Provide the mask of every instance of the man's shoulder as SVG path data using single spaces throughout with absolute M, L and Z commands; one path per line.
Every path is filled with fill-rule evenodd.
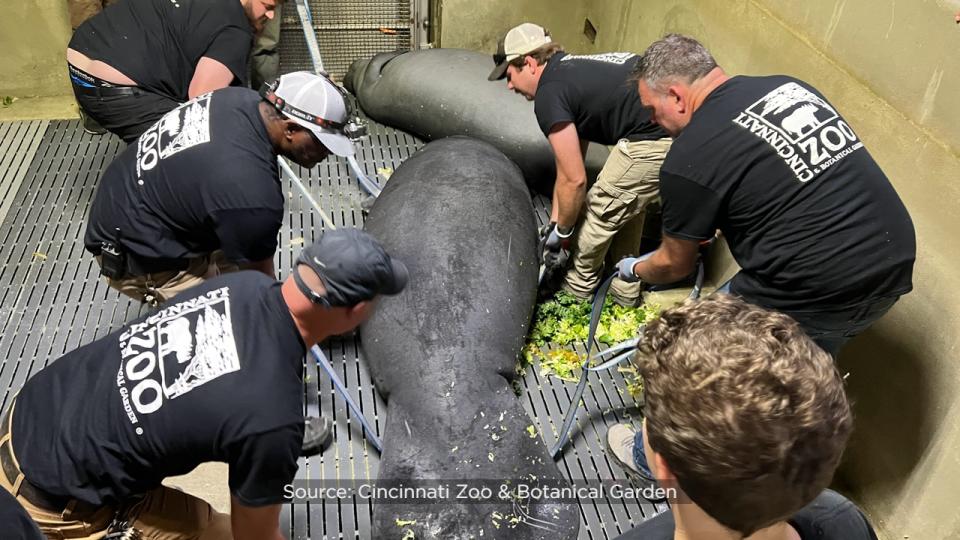
M 799 532 L 802 538 L 821 538 L 825 540 L 876 540 L 876 536 L 871 526 L 857 506 L 851 501 L 838 493 L 828 489 L 822 492 L 817 498 L 794 515 L 788 522 Z

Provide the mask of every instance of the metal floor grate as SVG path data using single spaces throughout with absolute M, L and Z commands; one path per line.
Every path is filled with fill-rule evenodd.
M 58 121 L 47 124 L 0 124 L 0 180 L 16 169 L 24 171 L 19 189 L 4 196 L 0 203 L 11 208 L 0 224 L 0 406 L 4 407 L 31 375 L 62 354 L 106 334 L 147 310 L 111 290 L 99 279 L 97 265 L 82 247 L 85 218 L 100 172 L 123 147 L 114 137 L 95 137 L 82 132 L 79 121 Z M 637 412 L 621 375 L 613 371 L 591 377 L 571 440 L 558 464 L 565 477 L 578 480 L 623 479 L 623 473 L 608 461 L 602 448 L 606 426 L 629 419 Z M 301 461 L 298 477 L 321 480 L 376 479 L 379 457 L 322 370 L 311 360 L 304 364 L 308 376 L 305 383 L 306 413 L 331 415 L 335 421 L 335 444 L 321 456 Z M 325 501 L 286 505 L 281 520 L 290 539 L 371 539 L 371 506 L 364 500 Z M 297 170 L 319 204 L 338 226 L 363 226 L 360 202 L 366 197 L 351 177 L 345 160 L 331 158 L 309 171 Z M 385 405 L 374 388 L 358 348 L 358 337 L 326 341 L 321 347 L 376 430 L 382 435 Z M 575 386 L 540 374 L 538 366 L 532 366 L 522 380 L 524 392 L 520 399 L 538 428 L 554 441 Z M 580 505 L 582 539 L 612 539 L 663 508 L 626 500 L 584 501 Z M 286 180 L 289 214 L 281 230 L 276 266 L 286 273 L 300 249 L 323 229 L 321 219 L 298 190 Z M 358 150 L 357 159 L 368 175 L 397 166 L 423 144 L 408 134 L 370 122 L 371 135 Z M 546 199 L 535 200 L 540 222 L 546 218 Z M 33 158 L 27 159 L 31 145 L 19 142 L 38 138 Z M 28 151 L 11 156 L 14 147 Z

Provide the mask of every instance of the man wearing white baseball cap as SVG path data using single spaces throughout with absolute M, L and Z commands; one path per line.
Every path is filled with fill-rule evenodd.
M 636 87 L 629 74 L 639 57 L 633 53 L 615 52 L 591 55 L 566 54 L 561 45 L 552 40 L 547 29 L 532 23 L 523 23 L 509 30 L 499 44 L 489 80 L 507 78 L 507 87 L 533 101 L 536 117 L 555 154 L 557 174 L 553 192 L 551 223 L 542 230 L 543 259 L 548 273 L 542 284 L 541 296 L 550 296 L 558 286 L 579 298 L 588 299 L 599 284 L 606 260 L 614 264 L 625 256 L 638 254 L 647 204 L 657 199 L 659 168 L 671 143 L 667 134 L 651 120 L 649 113 L 642 107 Z M 614 146 L 594 185 L 588 186 L 583 157 L 587 141 Z M 640 301 L 640 284 L 615 279 L 610 290 L 614 300 L 625 305 L 637 305 Z
M 309 169 L 332 153 L 342 156 L 353 155 L 354 147 L 346 132 L 351 124 L 347 105 L 339 88 L 326 77 L 305 72 L 287 73 L 258 92 L 240 88 L 227 88 L 200 96 L 167 114 L 114 160 L 104 172 L 90 210 L 85 237 L 85 248 L 95 256 L 110 286 L 137 300 L 158 306 L 178 293 L 209 278 L 238 268 L 255 269 L 273 277 L 277 237 L 284 215 L 284 194 L 279 181 L 277 155 L 284 156 Z

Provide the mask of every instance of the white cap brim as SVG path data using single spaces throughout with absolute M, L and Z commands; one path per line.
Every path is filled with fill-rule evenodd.
M 295 118 L 290 118 L 299 124 L 310 130 L 324 146 L 334 154 L 338 156 L 345 157 L 353 156 L 355 152 L 354 144 L 343 134 L 308 123 Z

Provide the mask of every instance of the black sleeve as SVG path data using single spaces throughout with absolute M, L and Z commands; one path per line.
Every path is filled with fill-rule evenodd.
M 571 122 L 575 120 L 570 104 L 570 99 L 567 93 L 567 88 L 558 82 L 550 82 L 537 89 L 534 106 L 536 116 L 539 126 L 545 135 L 549 135 L 551 130 L 556 124 L 564 122 Z
M 252 37 L 250 32 L 234 26 L 228 26 L 219 31 L 215 36 L 202 56 L 217 60 L 226 66 L 233 74 L 236 80 L 244 87 L 247 83 L 247 72 L 248 56 L 252 46 Z
M 285 487 L 293 482 L 298 466 L 297 461 L 299 456 L 303 438 L 303 425 L 292 425 L 250 436 L 228 448 L 229 480 L 230 493 L 246 506 L 257 507 L 287 502 Z
M 256 262 L 272 257 L 277 249 L 277 237 L 282 223 L 283 209 L 257 208 L 247 209 L 224 209 L 211 212 L 214 228 L 220 243 L 220 249 L 224 251 L 227 259 L 238 264 Z
M 717 193 L 693 181 L 678 175 L 666 172 L 661 169 L 660 178 L 660 191 L 662 203 L 662 213 L 663 231 L 666 235 L 677 238 L 700 241 L 714 237 L 721 204 L 721 199 Z
M 37 526 L 17 500 L 4 489 L 0 489 L 0 522 L 4 531 L 3 538 L 7 540 L 44 540 L 45 538 L 41 533 Z

